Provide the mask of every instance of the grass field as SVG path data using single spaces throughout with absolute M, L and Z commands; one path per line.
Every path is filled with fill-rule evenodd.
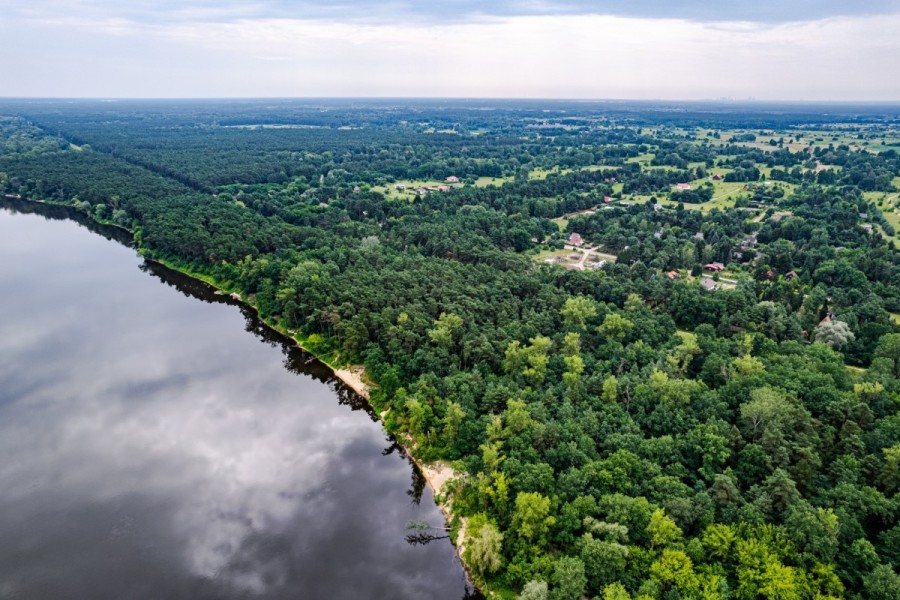
M 440 185 L 446 185 L 446 182 L 434 180 L 402 180 L 385 186 L 373 186 L 371 190 L 381 193 L 387 198 L 401 200 L 414 200 L 416 195 L 414 189 L 418 187 L 436 187 Z M 395 185 L 403 185 L 406 189 L 402 191 L 396 189 Z
M 480 177 L 474 183 L 475 187 L 500 186 L 504 185 L 506 183 L 513 181 L 514 177 Z
M 532 259 L 536 262 L 543 262 L 548 259 L 555 258 L 565 258 L 573 254 L 573 251 L 569 250 L 542 249 L 542 250 L 533 256 Z

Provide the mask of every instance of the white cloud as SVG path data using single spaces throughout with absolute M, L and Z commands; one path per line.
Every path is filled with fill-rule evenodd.
M 900 58 L 900 43 L 892 33 L 900 30 L 900 15 L 873 17 L 845 17 L 769 26 L 749 23 L 702 23 L 670 19 L 642 19 L 601 16 L 569 16 L 489 18 L 476 22 L 424 26 L 410 23 L 366 24 L 315 20 L 255 19 L 209 22 L 191 20 L 148 26 L 126 21 L 54 22 L 19 21 L 18 27 L 0 27 L 11 46 L 0 60 L 6 95 L 133 96 L 426 96 L 616 98 L 736 98 L 835 100 L 900 100 L 900 82 L 889 76 Z M 36 54 L 24 36 L 47 49 Z M 72 77 L 72 64 L 78 64 L 78 77 Z

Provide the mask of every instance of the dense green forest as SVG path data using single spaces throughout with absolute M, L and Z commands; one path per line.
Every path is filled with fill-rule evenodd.
M 502 596 L 570 600 L 578 598 L 897 599 L 900 593 L 900 255 L 896 247 L 900 174 L 900 111 L 895 107 L 820 107 L 626 103 L 275 101 L 70 103 L 6 101 L 0 105 L 0 186 L 5 194 L 73 206 L 98 220 L 131 228 L 144 255 L 209 278 L 255 303 L 261 316 L 329 360 L 364 365 L 373 385 L 371 401 L 387 427 L 422 461 L 446 461 L 460 473 L 451 492 L 454 534 L 478 583 Z

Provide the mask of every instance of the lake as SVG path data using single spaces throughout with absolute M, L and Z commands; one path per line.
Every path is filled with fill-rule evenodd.
M 196 281 L 142 259 L 117 230 L 76 222 L 66 210 L 0 199 L 0 598 L 347 598 L 465 598 L 471 593 L 451 544 L 442 531 L 443 520 L 423 479 L 396 443 L 387 436 L 363 400 L 332 376 L 328 369 L 260 323 L 253 312 Z M 415 545 L 406 540 L 413 520 L 433 524 L 436 541 Z

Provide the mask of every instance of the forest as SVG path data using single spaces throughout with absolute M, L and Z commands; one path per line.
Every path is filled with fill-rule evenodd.
M 436 101 L 5 101 L 0 102 L 0 191 L 9 196 L 70 206 L 101 222 L 128 227 L 145 256 L 205 278 L 253 303 L 261 317 L 331 364 L 364 365 L 374 407 L 389 431 L 423 462 L 443 461 L 458 473 L 443 501 L 452 507 L 451 531 L 478 586 L 503 598 L 628 600 L 721 599 L 754 600 L 897 599 L 900 595 L 900 277 L 900 108 L 743 105 Z

